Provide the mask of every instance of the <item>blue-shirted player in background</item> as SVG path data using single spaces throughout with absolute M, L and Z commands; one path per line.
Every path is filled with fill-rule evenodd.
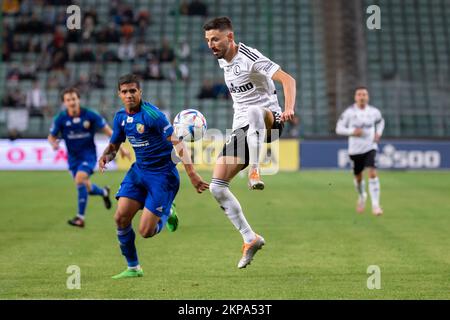
M 54 150 L 59 149 L 59 134 L 64 140 L 67 148 L 69 169 L 75 181 L 78 192 L 78 212 L 77 216 L 67 222 L 71 225 L 78 227 L 84 227 L 85 212 L 89 195 L 101 196 L 107 209 L 111 209 L 110 190 L 107 186 L 101 188 L 91 182 L 89 178 L 92 174 L 97 162 L 96 147 L 94 141 L 95 134 L 99 129 L 108 136 L 112 136 L 112 131 L 103 117 L 93 111 L 80 106 L 80 96 L 79 91 L 75 88 L 67 88 L 62 92 L 61 97 L 66 109 L 58 114 L 55 118 L 49 134 L 48 139 Z M 130 158 L 129 152 L 125 149 L 121 149 L 121 155 Z
M 173 230 L 179 222 L 175 214 L 171 213 L 171 206 L 179 188 L 179 176 L 175 163 L 177 159 L 182 161 L 187 174 L 199 194 L 210 187 L 197 173 L 190 161 L 189 154 L 183 142 L 179 141 L 173 134 L 173 128 L 165 116 L 158 108 L 147 102 L 142 101 L 142 94 L 139 79 L 136 75 L 129 74 L 121 77 L 118 83 L 118 93 L 125 107 L 115 114 L 113 129 L 113 135 L 108 146 L 99 160 L 99 167 L 102 172 L 108 162 L 113 160 L 122 143 L 128 138 L 135 152 L 136 160 L 132 165 L 121 184 L 116 196 L 118 203 L 115 219 L 121 251 L 127 261 L 128 269 L 112 278 L 116 279 L 143 276 L 143 271 L 139 264 L 135 243 L 135 234 L 132 228 L 132 219 L 139 210 L 143 209 L 138 232 L 145 238 L 151 237 L 159 233 L 167 223 L 168 227 Z M 174 154 L 174 145 L 180 158 Z

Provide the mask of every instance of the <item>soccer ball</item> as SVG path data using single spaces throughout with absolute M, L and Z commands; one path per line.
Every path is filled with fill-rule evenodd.
M 185 109 L 179 113 L 175 116 L 173 124 L 175 133 L 177 137 L 181 140 L 191 142 L 201 139 L 204 135 L 207 129 L 207 123 L 205 118 L 202 113 L 197 110 L 193 109 Z

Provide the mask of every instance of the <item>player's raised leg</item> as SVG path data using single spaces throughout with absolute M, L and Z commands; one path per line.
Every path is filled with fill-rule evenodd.
M 117 279 L 135 277 L 143 277 L 143 271 L 139 264 L 139 262 L 135 245 L 135 234 L 131 222 L 137 211 L 142 208 L 142 204 L 135 200 L 121 196 L 118 201 L 118 206 L 114 217 L 117 227 L 117 235 L 119 242 L 121 251 L 127 262 L 128 268 L 121 273 L 112 277 L 113 279 Z
M 255 233 L 247 221 L 242 210 L 240 203 L 230 190 L 229 187 L 229 183 L 234 176 L 241 170 L 244 168 L 245 164 L 241 164 L 239 159 L 231 156 L 223 156 L 218 158 L 214 169 L 213 176 L 210 186 L 210 191 L 236 229 L 241 233 L 244 241 L 242 257 L 238 264 L 238 268 L 245 268 L 252 260 L 257 251 L 263 246 L 265 242 L 263 238 Z
M 160 217 L 155 214 L 146 208 L 144 208 L 140 221 L 139 232 L 143 238 L 147 238 L 152 237 L 161 232 L 167 221 L 169 215 L 163 215 Z
M 380 205 L 380 184 L 376 169 L 372 167 L 368 167 L 369 181 L 369 191 L 371 199 L 372 205 L 372 210 L 373 214 L 378 216 L 383 214 L 383 211 Z
M 249 150 L 249 181 L 248 185 L 251 190 L 264 190 L 264 184 L 261 178 L 260 172 L 261 156 L 261 151 L 267 134 L 271 134 L 268 131 L 272 128 L 274 121 L 274 117 L 271 111 L 268 109 L 257 106 L 250 106 L 248 110 L 249 128 L 247 132 L 247 139 Z

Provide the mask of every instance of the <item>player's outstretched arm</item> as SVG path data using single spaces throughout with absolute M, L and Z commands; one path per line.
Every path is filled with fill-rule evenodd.
M 59 148 L 59 141 L 56 137 L 51 134 L 49 134 L 48 137 L 48 141 L 54 150 L 58 150 Z
M 184 166 L 186 172 L 193 186 L 194 186 L 198 193 L 201 193 L 209 188 L 209 184 L 204 181 L 200 175 L 196 172 L 193 164 L 192 163 L 190 153 L 186 146 L 184 142 L 180 140 L 173 134 L 172 136 L 168 137 L 168 140 L 171 141 L 176 151 Z
M 113 144 L 114 143 L 109 143 L 107 147 L 105 149 L 103 153 L 98 162 L 100 171 L 103 172 L 107 168 L 106 165 L 115 158 L 119 149 L 120 149 L 121 143 Z
M 282 84 L 285 100 L 284 112 L 282 113 L 281 118 L 282 121 L 290 121 L 294 119 L 295 108 L 296 92 L 296 80 L 292 76 L 280 69 L 272 75 L 272 80 L 279 82 Z
M 131 154 L 122 144 L 119 149 L 119 153 L 122 158 L 128 158 L 130 161 L 131 159 Z M 109 137 L 113 136 L 113 132 L 111 128 L 107 125 L 106 124 L 102 130 L 103 133 Z

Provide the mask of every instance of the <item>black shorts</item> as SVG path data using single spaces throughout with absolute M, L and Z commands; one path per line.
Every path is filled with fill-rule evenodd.
M 245 127 L 234 130 L 225 144 L 219 157 L 224 156 L 231 156 L 239 159 L 237 163 L 241 163 L 245 165 L 241 170 L 245 169 L 249 164 L 249 149 L 247 141 L 247 133 L 249 125 L 245 126 Z M 281 113 L 276 112 L 272 111 L 274 118 L 274 122 L 272 126 L 270 136 L 266 135 L 266 142 L 268 143 L 277 140 L 281 135 L 285 124 L 281 120 Z
M 375 164 L 376 150 L 372 150 L 362 154 L 352 155 L 350 155 L 350 158 L 353 162 L 353 171 L 355 175 L 357 175 L 361 173 L 366 167 L 371 167 L 376 168 Z

